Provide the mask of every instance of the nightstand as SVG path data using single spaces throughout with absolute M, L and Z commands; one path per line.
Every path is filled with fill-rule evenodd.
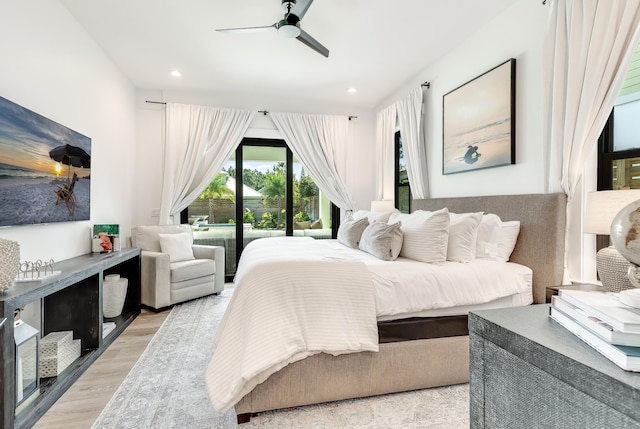
M 603 286 L 595 284 L 570 284 L 572 285 L 551 286 L 546 288 L 546 302 L 549 303 L 551 302 L 551 297 L 554 295 L 558 295 L 558 291 L 562 289 L 573 290 L 598 291 L 607 291 Z
M 640 429 L 640 408 L 637 403 L 640 396 L 640 374 L 623 370 L 583 341 L 549 317 L 549 304 L 540 304 L 521 307 L 473 311 L 469 313 L 470 351 L 470 429 L 504 429 L 575 428 L 596 429 L 611 428 Z

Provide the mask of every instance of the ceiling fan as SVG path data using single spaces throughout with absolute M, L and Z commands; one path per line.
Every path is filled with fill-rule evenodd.
M 295 38 L 325 57 L 329 57 L 329 50 L 300 27 L 300 22 L 313 2 L 313 0 L 281 0 L 282 8 L 286 10 L 283 19 L 269 26 L 238 28 L 217 29 L 216 31 L 227 32 L 257 32 L 268 31 L 276 29 L 281 36 L 288 38 Z

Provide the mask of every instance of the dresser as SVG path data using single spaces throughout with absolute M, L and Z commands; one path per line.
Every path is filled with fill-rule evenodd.
M 471 429 L 520 428 L 640 428 L 640 373 L 624 371 L 574 335 L 548 317 L 549 305 L 542 304 L 523 307 L 478 311 L 469 313 L 470 352 L 470 425 Z

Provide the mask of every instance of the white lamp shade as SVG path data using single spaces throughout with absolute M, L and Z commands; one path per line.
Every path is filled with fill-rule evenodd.
M 640 190 L 636 189 L 632 190 L 615 190 L 591 192 L 587 195 L 583 232 L 604 235 L 610 235 L 611 224 L 617 213 L 633 201 L 640 200 Z
M 375 200 L 371 202 L 371 211 L 374 212 L 386 212 L 393 211 L 395 207 L 394 206 L 394 202 L 391 200 Z

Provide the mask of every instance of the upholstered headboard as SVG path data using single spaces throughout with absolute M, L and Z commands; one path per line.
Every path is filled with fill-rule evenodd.
M 413 210 L 435 210 L 446 207 L 452 212 L 458 213 L 482 211 L 497 214 L 504 221 L 517 220 L 522 223 L 517 243 L 509 261 L 527 266 L 533 270 L 533 299 L 535 303 L 544 303 L 546 299 L 546 286 L 562 285 L 564 266 L 564 259 L 566 212 L 566 195 L 562 193 L 534 194 L 425 199 L 413 201 Z

